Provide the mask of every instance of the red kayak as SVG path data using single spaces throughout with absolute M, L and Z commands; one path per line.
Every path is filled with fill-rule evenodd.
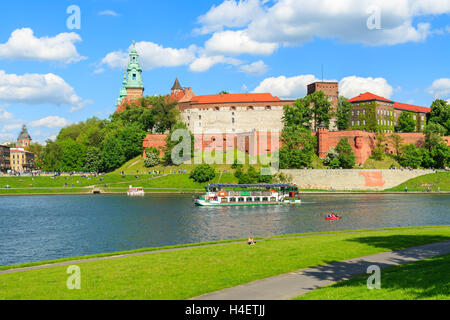
M 328 221 L 332 221 L 341 219 L 341 217 L 339 216 L 335 216 L 337 217 L 326 217 L 325 219 Z

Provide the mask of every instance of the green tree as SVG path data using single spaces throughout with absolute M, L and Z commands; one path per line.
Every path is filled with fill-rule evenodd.
M 160 162 L 160 152 L 157 148 L 153 147 L 146 149 L 146 157 L 144 163 L 146 167 L 153 167 L 159 164 Z
M 324 160 L 324 165 L 328 166 L 331 168 L 339 168 L 340 166 L 339 155 L 335 147 L 331 147 L 328 152 L 326 157 Z
M 64 172 L 71 172 L 73 171 L 80 172 L 84 171 L 87 149 L 87 148 L 81 144 L 80 144 L 75 141 L 70 139 L 66 139 L 59 143 L 62 149 L 61 162 L 61 170 Z
M 385 155 L 387 147 L 385 143 L 387 140 L 387 139 L 384 133 L 378 133 L 374 136 L 376 136 L 376 145 L 372 153 L 371 157 L 376 160 L 380 161 L 383 160 L 383 156 Z
M 341 167 L 345 169 L 350 169 L 354 167 L 355 163 L 355 156 L 352 149 L 350 144 L 346 138 L 342 138 L 336 147 L 336 152 L 337 150 L 339 162 Z
M 45 147 L 42 145 L 36 142 L 35 142 L 26 148 L 29 151 L 34 153 L 34 160 L 35 168 L 38 169 L 43 169 L 44 165 L 44 164 L 42 160 L 43 154 Z
M 190 178 L 197 182 L 202 183 L 210 181 L 215 178 L 216 173 L 215 172 L 215 171 L 210 165 L 206 164 L 202 164 L 198 166 L 190 173 Z
M 56 172 L 61 171 L 62 148 L 57 141 L 47 140 L 42 155 L 42 164 L 43 164 L 41 169 L 47 172 Z
M 416 129 L 416 122 L 413 118 L 414 114 L 411 112 L 402 112 L 398 119 L 398 123 L 397 130 L 399 132 L 414 132 Z
M 312 136 L 310 131 L 302 127 L 290 126 L 284 128 L 281 137 L 282 146 L 279 153 L 280 159 L 280 166 L 282 169 L 310 167 L 315 153 L 316 143 L 316 137 Z
M 95 147 L 89 147 L 87 150 L 86 156 L 85 169 L 87 172 L 95 172 L 97 173 L 101 171 L 103 166 L 103 161 L 101 151 L 99 148 Z
M 317 91 L 312 94 L 306 96 L 306 103 L 311 106 L 312 104 L 312 118 L 316 132 L 318 125 L 323 123 L 328 129 L 329 124 L 332 114 L 330 107 L 331 105 L 329 101 L 327 96 L 321 91 Z
M 339 98 L 337 116 L 337 123 L 338 129 L 342 131 L 345 130 L 349 129 L 350 125 L 351 115 L 352 117 L 351 112 L 353 109 L 353 105 L 350 101 L 349 103 L 346 98 L 341 96 Z
M 441 99 L 437 99 L 432 103 L 428 121 L 430 123 L 435 123 L 440 125 L 445 128 L 446 132 L 444 132 L 444 135 L 449 135 L 450 133 L 450 104 L 446 101 Z
M 125 151 L 124 153 L 123 147 L 121 142 L 118 138 L 113 136 L 108 136 L 103 144 L 102 151 L 102 155 L 104 166 L 105 171 L 111 171 L 119 168 L 122 164 L 126 162 Z
M 391 144 L 395 151 L 395 155 L 398 160 L 399 157 L 401 152 L 401 148 L 403 144 L 404 140 L 399 134 L 391 134 L 388 138 L 388 140 Z
M 409 144 L 402 147 L 402 153 L 399 162 L 403 167 L 417 168 L 421 165 L 423 157 L 423 153 L 421 149 L 417 147 L 413 144 Z

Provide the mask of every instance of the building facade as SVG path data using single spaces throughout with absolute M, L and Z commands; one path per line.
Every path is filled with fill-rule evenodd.
M 11 169 L 10 152 L 10 147 L 9 147 L 5 145 L 0 145 L 0 172 L 6 173 Z
M 11 148 L 10 151 L 10 167 L 12 171 L 19 173 L 29 172 L 35 169 L 34 161 L 34 153 L 27 151 L 23 148 Z
M 32 139 L 31 138 L 30 134 L 29 134 L 25 125 L 23 125 L 20 133 L 17 140 L 17 147 L 29 147 L 31 144 Z
M 374 94 L 367 92 L 348 100 L 354 106 L 351 117 L 350 124 L 350 129 L 374 132 L 391 133 L 395 132 L 395 129 L 398 124 L 398 119 L 401 113 L 406 112 L 410 113 L 412 118 L 416 121 L 416 132 L 421 132 L 425 128 L 426 120 L 426 115 L 431 112 L 429 108 L 417 106 L 396 102 Z

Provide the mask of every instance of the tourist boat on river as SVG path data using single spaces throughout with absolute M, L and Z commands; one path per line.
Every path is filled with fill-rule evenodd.
M 245 206 L 268 205 L 293 204 L 300 204 L 301 202 L 298 186 L 287 184 L 250 184 L 246 185 L 228 184 L 212 184 L 205 187 L 206 193 L 195 200 L 195 204 L 201 206 Z
M 127 194 L 129 196 L 144 196 L 145 194 L 145 193 L 142 187 L 132 187 L 130 184 Z

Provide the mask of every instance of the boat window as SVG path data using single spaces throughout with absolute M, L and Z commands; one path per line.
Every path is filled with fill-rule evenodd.
M 253 202 L 253 198 L 249 197 L 247 197 L 247 202 Z
M 236 198 L 232 197 L 234 198 L 230 198 L 230 202 L 236 202 Z
M 241 196 L 238 200 L 238 202 L 243 202 L 246 200 L 242 197 Z
M 261 198 L 260 197 L 256 197 L 253 199 L 257 202 L 261 201 Z
M 262 201 L 268 201 L 268 198 L 267 197 L 263 197 Z

